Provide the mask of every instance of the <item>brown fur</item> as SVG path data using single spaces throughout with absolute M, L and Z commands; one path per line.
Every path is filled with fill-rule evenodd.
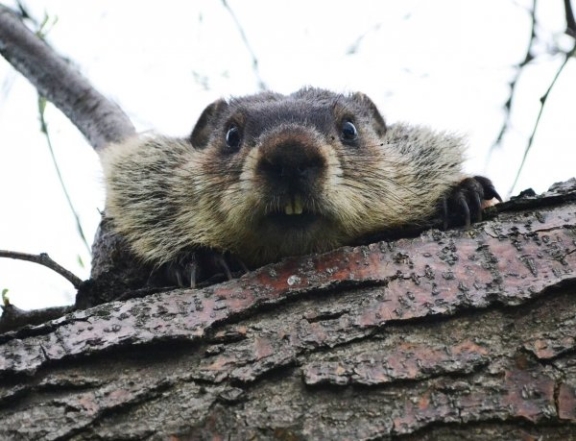
M 289 96 L 265 93 L 213 103 L 204 111 L 189 139 L 160 136 L 139 136 L 120 145 L 108 146 L 102 155 L 107 194 L 106 215 L 112 218 L 117 231 L 127 239 L 135 253 L 146 261 L 159 265 L 173 261 L 197 248 L 208 248 L 233 254 L 248 265 L 257 266 L 289 256 L 325 251 L 352 242 L 362 236 L 429 219 L 438 209 L 438 202 L 462 180 L 463 142 L 461 138 L 422 127 L 398 124 L 387 127 L 374 104 L 363 94 L 342 95 L 319 89 L 303 89 Z M 238 149 L 227 146 L 226 137 L 231 127 L 238 128 L 241 143 Z M 358 132 L 357 139 L 346 139 L 344 131 L 350 121 Z M 304 216 L 285 214 L 302 209 Z

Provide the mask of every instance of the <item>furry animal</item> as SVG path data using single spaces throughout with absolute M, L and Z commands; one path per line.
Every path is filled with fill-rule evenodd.
M 120 145 L 109 145 L 102 154 L 107 195 L 106 214 L 139 258 L 158 267 L 177 268 L 176 279 L 179 284 L 192 284 L 209 276 L 212 268 L 220 266 L 229 274 L 229 265 L 253 268 L 290 256 L 321 252 L 355 242 L 360 238 L 403 226 L 421 224 L 440 214 L 447 223 L 466 224 L 481 218 L 482 200 L 501 199 L 488 178 L 465 176 L 462 171 L 464 143 L 460 137 L 434 131 L 428 128 L 400 123 L 388 126 L 372 101 L 362 93 L 344 95 L 321 89 L 305 88 L 289 95 L 266 92 L 212 103 L 203 112 L 189 137 L 139 136 Z

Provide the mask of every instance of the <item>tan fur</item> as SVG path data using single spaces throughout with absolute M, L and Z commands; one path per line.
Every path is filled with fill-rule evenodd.
M 172 261 L 186 250 L 202 247 L 231 252 L 249 265 L 256 266 L 281 259 L 286 256 L 325 251 L 349 243 L 362 236 L 427 219 L 437 210 L 439 200 L 462 179 L 463 139 L 448 134 L 435 132 L 425 127 L 396 124 L 389 127 L 383 137 L 370 124 L 370 117 L 363 114 L 355 118 L 362 140 L 359 148 L 344 147 L 338 138 L 328 136 L 312 125 L 303 128 L 286 123 L 266 130 L 250 147 L 228 156 L 219 155 L 215 136 L 204 148 L 193 148 L 189 140 L 155 135 L 136 137 L 120 145 L 109 145 L 101 155 L 106 185 L 106 215 L 111 218 L 117 231 L 126 238 L 135 253 L 144 260 L 159 265 Z M 304 141 L 306 155 L 310 151 L 325 164 L 313 195 L 305 196 L 303 203 L 308 212 L 321 215 L 322 220 L 302 231 L 285 231 L 263 223 L 264 216 L 275 210 L 282 210 L 286 203 L 280 196 L 273 196 L 258 167 L 266 150 L 299 130 Z

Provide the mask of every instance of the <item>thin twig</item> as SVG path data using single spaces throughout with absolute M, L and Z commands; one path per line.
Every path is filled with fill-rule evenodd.
M 77 231 L 81 239 L 87 250 L 89 255 L 91 254 L 91 248 L 86 238 L 77 212 L 74 206 L 62 176 L 54 151 L 52 143 L 44 113 L 46 103 L 46 99 L 40 95 L 38 95 L 38 107 L 41 130 L 45 137 L 48 145 L 49 150 L 56 172 L 59 181 L 63 192 L 73 216 L 75 220 Z
M 77 289 L 79 288 L 83 281 L 72 273 L 51 259 L 46 252 L 36 255 L 25 253 L 2 250 L 0 250 L 0 257 L 9 258 L 37 263 L 51 269 L 66 279 Z
M 509 96 L 503 107 L 504 107 L 505 117 L 497 137 L 487 154 L 485 165 L 485 169 L 490 161 L 493 153 L 496 149 L 502 143 L 504 136 L 508 131 L 510 127 L 512 107 L 513 101 L 516 95 L 516 91 L 520 77 L 523 72 L 523 68 L 532 62 L 534 58 L 533 51 L 537 38 L 536 33 L 536 27 L 537 23 L 536 16 L 536 12 L 537 0 L 533 0 L 532 8 L 529 12 L 531 17 L 531 22 L 530 39 L 523 60 L 515 66 L 515 74 L 509 84 L 510 90 Z
M 356 54 L 359 50 L 360 46 L 363 42 L 367 36 L 378 31 L 381 27 L 382 25 L 381 23 L 377 23 L 370 28 L 364 33 L 359 36 L 349 47 L 346 51 L 346 55 L 352 55 Z
M 509 198 L 516 186 L 529 152 L 532 146 L 547 100 L 552 89 L 556 83 L 559 77 L 567 64 L 568 60 L 576 54 L 576 43 L 571 51 L 565 54 L 565 58 L 555 75 L 546 92 L 540 99 L 540 108 L 531 134 L 522 159 L 513 183 L 508 193 L 508 198 Z
M 226 0 L 221 0 L 223 5 L 228 11 L 232 17 L 237 27 L 241 37 L 244 43 L 252 58 L 252 67 L 257 80 L 260 91 L 266 91 L 268 88 L 266 84 L 263 80 L 260 73 L 259 68 L 259 62 L 250 44 L 249 43 L 242 26 L 235 14 L 228 4 Z

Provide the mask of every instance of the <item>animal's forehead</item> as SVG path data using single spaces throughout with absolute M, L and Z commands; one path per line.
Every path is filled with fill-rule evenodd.
M 322 98 L 303 96 L 272 94 L 263 94 L 244 97 L 235 99 L 231 101 L 231 107 L 238 110 L 247 111 L 267 110 L 282 111 L 297 109 L 301 111 L 305 111 L 312 108 L 319 109 L 331 109 L 338 103 L 339 99 L 335 96 L 328 98 Z
M 302 124 L 316 127 L 324 131 L 333 126 L 335 122 L 342 114 L 349 113 L 354 105 L 350 100 L 337 94 L 321 96 L 283 95 L 272 94 L 268 95 L 256 95 L 235 99 L 230 102 L 229 115 L 231 119 L 256 132 L 281 124 Z
M 248 117 L 253 115 L 260 117 L 267 115 L 281 117 L 303 118 L 312 117 L 318 114 L 328 114 L 333 113 L 334 105 L 328 105 L 327 103 L 310 101 L 301 99 L 284 99 L 280 100 L 260 102 L 255 105 L 240 105 L 237 109 Z
M 294 124 L 310 126 L 314 126 L 322 130 L 328 130 L 329 127 L 334 125 L 334 106 L 323 103 L 310 102 L 306 100 L 285 99 L 282 100 L 263 102 L 256 106 L 249 106 L 241 107 L 237 110 L 241 115 L 244 123 L 247 129 L 257 132 L 271 128 L 281 124 Z

